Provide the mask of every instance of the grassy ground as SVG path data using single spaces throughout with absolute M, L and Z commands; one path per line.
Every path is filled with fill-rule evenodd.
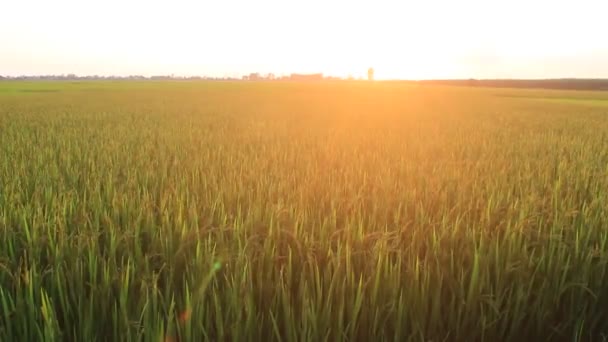
M 0 82 L 0 341 L 305 341 L 545 341 L 600 341 L 608 335 L 608 113 L 605 93 L 453 88 L 394 83 L 371 83 L 85 82 Z

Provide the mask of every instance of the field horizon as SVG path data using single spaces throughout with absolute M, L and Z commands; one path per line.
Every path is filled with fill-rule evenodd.
M 463 78 L 441 79 L 393 79 L 389 78 L 372 80 L 376 83 L 399 83 L 405 85 L 455 86 L 481 88 L 543 89 L 550 90 L 608 91 L 608 78 L 581 78 L 564 77 L 560 78 Z M 79 76 L 73 75 L 43 75 L 7 77 L 0 76 L 0 82 L 59 82 L 134 82 L 138 83 L 145 82 L 168 82 L 172 81 L 201 83 L 208 82 L 241 82 L 254 83 L 258 82 L 283 83 L 312 83 L 353 82 L 358 83 L 370 81 L 361 79 L 352 79 L 321 75 L 322 79 L 304 81 L 279 78 L 273 79 L 262 79 L 255 81 L 242 79 L 241 77 L 221 77 L 189 76 L 143 76 L 139 75 L 131 76 Z

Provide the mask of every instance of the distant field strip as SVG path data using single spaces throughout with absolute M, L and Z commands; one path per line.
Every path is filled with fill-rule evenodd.
M 534 94 L 526 95 L 522 94 L 518 95 L 512 94 L 500 94 L 496 96 L 517 99 L 525 99 L 539 101 L 544 101 L 562 104 L 575 104 L 597 106 L 608 106 L 608 95 L 601 93 L 595 93 L 591 95 L 582 93 L 584 94 L 578 96 L 564 96 L 564 91 L 554 91 L 557 93 L 552 96 L 545 96 L 538 94 Z M 578 95 L 576 91 L 571 91 L 574 95 Z
M 608 106 L 608 99 L 592 99 L 572 98 L 538 98 L 538 100 L 545 101 L 560 103 L 569 104 L 575 104 L 595 106 Z

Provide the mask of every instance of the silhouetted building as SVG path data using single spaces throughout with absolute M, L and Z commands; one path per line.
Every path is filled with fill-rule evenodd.
M 374 79 L 374 70 L 373 68 L 369 68 L 367 74 L 368 72 L 368 81 L 373 81 Z
M 161 75 L 155 75 L 150 77 L 151 80 L 171 80 L 172 78 L 171 76 Z
M 290 78 L 291 80 L 300 81 L 318 81 L 323 80 L 323 74 L 319 73 L 315 74 L 291 74 Z

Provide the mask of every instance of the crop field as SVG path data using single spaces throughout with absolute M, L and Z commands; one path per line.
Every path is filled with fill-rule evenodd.
M 0 341 L 569 341 L 608 341 L 608 93 L 426 86 L 402 82 L 80 82 L 12 82 L 0 82 Z

